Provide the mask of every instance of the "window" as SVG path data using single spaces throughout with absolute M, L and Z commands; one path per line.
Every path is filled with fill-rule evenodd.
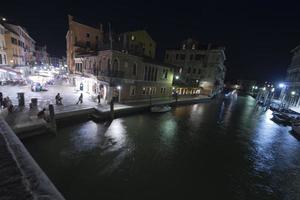
M 180 58 L 181 60 L 185 60 L 185 54 L 180 54 Z
M 98 41 L 98 36 L 94 37 L 96 38 L 96 41 Z
M 86 43 L 86 47 L 90 48 L 90 42 L 88 40 Z
M 137 65 L 138 64 L 134 63 L 133 68 L 132 75 L 135 76 L 137 75 Z
M 192 53 L 190 56 L 190 60 L 193 60 L 194 59 L 194 55 Z
M 111 69 L 111 62 L 109 58 L 107 62 L 107 68 L 109 72 Z
M 182 49 L 185 50 L 186 49 L 186 45 L 184 44 L 183 43 Z
M 168 75 L 168 69 L 163 69 L 163 77 L 161 78 L 166 79 L 167 79 Z
M 144 80 L 148 79 L 147 78 L 148 68 L 149 67 L 145 66 L 144 75 Z
M 196 60 L 200 60 L 204 58 L 204 55 L 198 54 L 196 54 L 195 59 Z
M 176 54 L 176 60 L 178 60 L 179 56 L 179 54 Z
M 161 88 L 160 91 L 161 94 L 165 94 L 166 90 L 166 88 Z
M 3 63 L 6 64 L 7 64 L 6 55 L 2 55 L 4 56 Z
M 142 89 L 142 94 L 145 95 L 146 93 L 146 88 L 144 86 Z
M 198 70 L 198 74 L 201 74 L 201 69 L 199 68 Z
M 188 73 L 191 73 L 191 67 L 188 68 Z
M 195 48 L 195 44 L 193 44 L 192 47 L 193 51 Z
M 166 54 L 166 58 L 168 61 L 169 55 L 169 54 Z
M 152 95 L 155 95 L 156 93 L 156 87 L 153 87 L 152 90 Z
M 136 90 L 136 86 L 130 86 L 130 96 L 135 96 Z
M 193 74 L 197 73 L 196 72 L 196 68 L 193 68 Z
M 118 71 L 119 65 L 118 60 L 116 59 L 114 59 L 113 66 L 113 70 L 111 70 L 115 72 Z
M 88 33 L 86 33 L 86 37 L 89 38 L 90 36 L 90 34 Z

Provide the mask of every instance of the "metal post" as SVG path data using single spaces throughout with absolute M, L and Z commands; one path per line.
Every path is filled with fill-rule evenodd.
M 114 100 L 112 97 L 110 104 L 110 108 L 111 120 L 115 119 L 114 118 Z

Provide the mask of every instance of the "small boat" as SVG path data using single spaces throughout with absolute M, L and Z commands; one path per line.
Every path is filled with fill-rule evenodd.
M 292 120 L 292 118 L 284 113 L 274 112 L 273 113 L 273 120 L 279 123 L 288 124 L 290 124 Z
M 152 106 L 151 108 L 151 112 L 157 113 L 161 113 L 170 111 L 171 109 L 171 107 L 169 106 Z
M 300 122 L 298 121 L 299 122 L 292 123 L 292 130 L 295 135 L 300 136 Z

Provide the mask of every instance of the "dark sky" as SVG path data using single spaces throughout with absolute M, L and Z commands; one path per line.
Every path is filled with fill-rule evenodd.
M 47 45 L 50 54 L 60 56 L 65 55 L 65 36 L 67 29 L 67 13 L 71 14 L 81 21 L 91 24 L 103 23 L 107 28 L 107 22 L 111 22 L 114 31 L 124 31 L 145 28 L 157 42 L 160 58 L 164 49 L 174 47 L 181 41 L 189 37 L 195 38 L 204 44 L 209 43 L 226 46 L 227 66 L 227 79 L 251 79 L 279 81 L 285 78 L 286 69 L 290 63 L 291 57 L 290 50 L 300 44 L 300 2 L 294 1 L 269 1 L 265 0 L 239 1 L 191 1 L 187 0 L 183 1 L 153 1 L 147 0 L 131 1 L 121 0 L 91 1 L 87 0 L 74 3 L 62 0 L 42 1 L 9 1 L 1 2 L 0 14 L 6 17 L 12 22 L 18 23 L 24 26 L 38 43 Z

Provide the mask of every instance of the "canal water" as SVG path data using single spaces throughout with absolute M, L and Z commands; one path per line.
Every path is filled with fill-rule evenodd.
M 289 132 L 291 128 L 276 124 L 271 120 L 272 112 L 255 107 L 255 101 L 250 97 L 239 97 L 235 100 L 224 100 L 217 99 L 207 103 L 178 107 L 167 113 L 162 114 L 144 113 L 117 119 L 110 123 L 97 124 L 91 121 L 73 124 L 60 129 L 57 136 L 42 136 L 24 140 L 25 145 L 35 159 L 65 197 L 70 200 L 97 199 L 239 199 L 300 199 L 300 142 Z

